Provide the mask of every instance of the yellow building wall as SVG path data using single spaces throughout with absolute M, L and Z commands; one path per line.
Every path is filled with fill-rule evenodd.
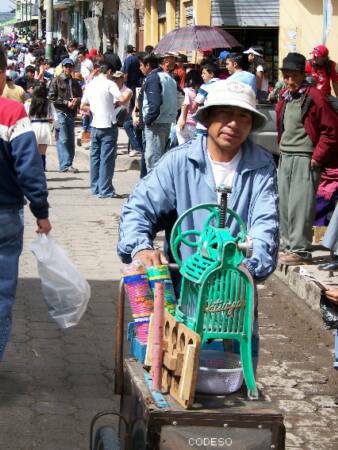
M 210 27 L 211 21 L 211 0 L 193 0 L 194 16 L 195 21 L 195 25 L 209 25 Z
M 279 60 L 281 65 L 282 60 L 289 52 L 294 51 L 301 53 L 308 59 L 311 57 L 310 52 L 316 45 L 323 43 L 323 4 L 322 0 L 280 0 L 280 20 L 279 43 Z M 329 49 L 331 59 L 338 61 L 338 0 L 332 0 L 333 12 L 331 23 L 331 27 L 326 44 Z
M 157 0 L 145 0 L 144 6 L 145 10 L 144 31 L 144 45 L 150 44 L 156 46 L 161 37 L 175 28 L 176 3 L 175 0 L 166 0 L 166 20 L 159 23 L 157 11 Z M 194 15 L 195 25 L 211 25 L 211 0 L 193 0 Z M 180 0 L 180 27 L 186 26 L 185 7 L 188 0 Z

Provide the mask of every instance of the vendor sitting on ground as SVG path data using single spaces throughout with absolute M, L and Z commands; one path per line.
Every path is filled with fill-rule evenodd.
M 248 233 L 253 243 L 253 255 L 243 262 L 255 280 L 263 280 L 275 270 L 278 247 L 278 217 L 276 175 L 276 169 L 271 155 L 248 138 L 250 132 L 258 129 L 265 125 L 265 116 L 256 110 L 255 92 L 246 84 L 228 79 L 216 82 L 210 89 L 205 105 L 200 108 L 194 117 L 207 128 L 208 136 L 200 136 L 165 154 L 150 174 L 139 183 L 123 208 L 121 214 L 118 253 L 124 263 L 129 263 L 134 259 L 140 260 L 145 266 L 158 265 L 167 261 L 163 253 L 154 248 L 153 242 L 158 232 L 165 229 L 167 240 L 176 218 L 193 206 L 203 203 L 217 203 L 216 187 L 221 185 L 232 186 L 229 207 L 238 213 L 247 226 Z M 200 229 L 205 219 L 205 212 L 196 211 L 183 229 Z M 228 225 L 233 234 L 237 234 L 239 230 L 236 221 L 229 218 Z M 191 255 L 192 249 L 185 246 L 182 250 L 183 261 Z

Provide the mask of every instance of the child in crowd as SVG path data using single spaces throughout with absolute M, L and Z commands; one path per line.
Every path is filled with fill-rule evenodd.
M 196 122 L 193 117 L 192 105 L 197 93 L 197 91 L 203 82 L 199 71 L 192 69 L 187 73 L 186 78 L 186 86 L 184 89 L 185 96 L 182 104 L 180 117 L 179 117 L 176 128 L 176 132 L 179 146 L 180 145 L 194 137 L 196 133 Z
M 39 84 L 34 89 L 30 101 L 26 102 L 25 105 L 26 111 L 31 121 L 33 130 L 37 140 L 39 152 L 41 156 L 44 169 L 46 171 L 46 156 L 47 146 L 53 144 L 52 133 L 52 124 L 57 125 L 57 116 L 53 105 L 47 98 L 48 92 L 46 86 L 43 84 Z

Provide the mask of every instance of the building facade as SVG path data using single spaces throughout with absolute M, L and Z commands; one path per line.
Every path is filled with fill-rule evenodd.
M 144 7 L 144 44 L 150 44 L 155 46 L 164 35 L 175 28 L 191 25 L 204 25 L 217 26 L 225 29 L 235 36 L 240 43 L 246 48 L 255 45 L 260 45 L 264 50 L 264 54 L 268 68 L 272 71 L 271 78 L 276 78 L 277 74 L 278 58 L 279 7 L 279 0 L 146 0 Z
M 38 32 L 38 27 L 39 11 L 40 1 L 38 0 L 16 0 L 16 18 L 15 27 L 19 30 L 27 32 L 25 33 L 34 32 Z
M 176 28 L 194 24 L 199 25 L 210 25 L 211 15 L 211 0 L 144 0 L 144 33 L 143 40 L 144 45 L 151 45 L 155 46 L 164 35 Z
M 118 38 L 117 22 L 118 8 L 118 0 L 54 0 L 54 30 L 53 34 L 55 38 L 62 38 L 67 41 L 74 40 L 89 47 L 105 50 L 108 42 L 117 48 Z
M 331 59 L 338 60 L 338 2 L 334 0 L 326 0 L 322 1 L 314 0 L 293 0 L 292 6 L 288 0 L 280 0 L 280 24 L 279 47 L 279 55 L 280 63 L 289 51 L 296 51 L 303 54 L 308 58 L 311 57 L 310 52 L 317 44 L 325 44 L 329 49 Z

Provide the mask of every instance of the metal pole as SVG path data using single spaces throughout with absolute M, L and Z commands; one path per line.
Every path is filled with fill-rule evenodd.
M 28 12 L 27 8 L 28 4 L 28 0 L 25 0 L 25 25 L 26 37 L 28 33 L 28 26 L 27 22 Z
M 32 32 L 32 0 L 30 0 L 29 8 L 29 12 L 30 24 L 29 23 L 30 32 Z
M 41 9 L 42 7 L 41 0 L 38 0 L 38 38 L 41 39 L 42 39 L 43 36 L 42 31 L 42 16 Z
M 46 51 L 45 53 L 46 59 L 52 59 L 53 53 L 52 43 L 53 35 L 53 0 L 46 0 Z
M 24 5 L 22 0 L 21 7 L 21 32 L 23 28 L 24 18 L 23 20 L 24 16 Z

